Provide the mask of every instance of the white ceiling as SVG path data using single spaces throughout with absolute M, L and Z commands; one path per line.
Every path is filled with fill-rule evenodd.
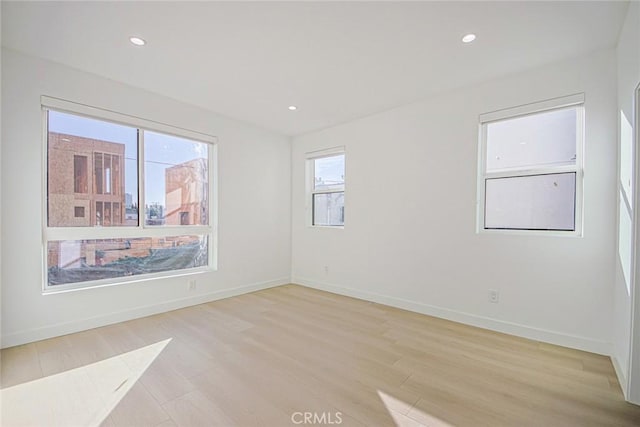
M 218 113 L 291 135 L 309 132 L 420 99 L 436 93 L 603 48 L 614 47 L 629 3 L 612 1 L 528 2 L 199 2 L 2 2 L 2 45 L 16 50 L 42 57 L 199 106 Z M 138 35 L 149 41 L 146 47 L 135 47 L 128 42 L 129 35 Z M 477 41 L 468 45 L 461 44 L 460 37 L 469 32 L 477 33 Z M 293 113 L 286 108 L 292 103 L 300 108 Z

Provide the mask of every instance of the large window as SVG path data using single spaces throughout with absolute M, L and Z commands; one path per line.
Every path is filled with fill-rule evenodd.
M 338 227 L 344 226 L 345 211 L 344 206 L 345 182 L 345 156 L 343 147 L 307 154 L 308 193 L 310 210 L 309 215 L 310 225 L 315 226 Z
M 540 231 L 581 234 L 583 117 L 583 95 L 575 95 L 506 110 L 485 114 L 480 117 L 481 127 L 480 148 L 478 222 L 480 230 L 517 230 Z
M 213 268 L 213 235 L 211 190 L 213 181 L 214 137 L 43 96 L 47 149 L 45 247 L 46 276 L 44 290 L 51 291 L 123 282 L 144 277 L 165 276 Z

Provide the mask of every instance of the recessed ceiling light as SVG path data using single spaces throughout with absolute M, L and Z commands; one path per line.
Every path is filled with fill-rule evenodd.
M 476 39 L 476 35 L 471 33 L 466 35 L 462 38 L 462 42 L 464 43 L 468 43 L 472 42 Z
M 146 44 L 146 42 L 144 39 L 137 37 L 130 37 L 130 39 L 129 39 L 131 43 L 137 46 L 142 46 Z
M 293 105 L 291 105 L 287 108 L 292 111 L 298 110 L 297 109 L 297 107 Z

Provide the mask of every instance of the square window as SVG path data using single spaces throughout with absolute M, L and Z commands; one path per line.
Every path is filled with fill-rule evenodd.
M 478 222 L 480 230 L 518 230 L 568 232 L 579 235 L 581 228 L 583 118 L 583 95 L 577 95 L 481 115 L 480 162 L 478 189 Z
M 74 217 L 79 218 L 84 218 L 85 216 L 85 209 L 86 208 L 77 206 L 75 207 L 74 208 Z

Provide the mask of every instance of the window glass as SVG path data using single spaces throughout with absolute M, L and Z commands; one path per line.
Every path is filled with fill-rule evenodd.
M 312 224 L 320 226 L 344 226 L 344 192 L 332 192 L 330 193 L 318 193 L 313 195 L 313 215 Z
M 632 249 L 633 245 L 632 239 L 633 235 L 632 219 L 634 215 L 634 193 L 633 189 L 634 169 L 633 128 L 624 111 L 620 109 L 620 126 L 619 130 L 620 144 L 619 154 L 620 158 L 619 176 L 620 184 L 619 198 L 618 243 L 618 251 L 628 295 L 631 295 L 631 272 L 633 265 Z
M 633 173 L 633 129 L 624 112 L 621 109 L 620 114 L 620 174 L 619 172 L 621 186 L 623 190 L 623 195 L 629 203 L 629 206 L 633 206 L 633 193 L 632 189 Z
M 630 293 L 630 285 L 631 271 L 633 266 L 632 257 L 632 246 L 633 248 L 632 238 L 633 234 L 632 229 L 632 219 L 629 211 L 621 193 L 619 199 L 619 218 L 618 231 L 619 235 L 618 246 L 618 252 L 627 289 Z
M 137 146 L 138 130 L 135 128 L 70 114 L 53 111 L 48 111 L 47 157 L 48 167 L 48 223 L 49 227 L 92 226 L 137 226 L 138 174 Z M 117 203 L 130 209 L 130 218 L 124 221 L 122 215 L 112 216 L 111 203 Z M 91 211 L 85 214 L 86 221 L 78 221 L 75 208 L 81 201 Z M 105 211 L 105 203 L 109 203 L 109 210 Z
M 341 154 L 335 156 L 325 157 L 314 159 L 314 190 L 327 190 L 339 188 L 344 186 L 345 154 Z
M 48 285 L 52 286 L 162 272 L 206 266 L 208 258 L 208 239 L 206 235 L 186 235 L 186 236 L 142 238 L 129 238 L 48 241 L 47 249 Z
M 576 172 L 571 173 L 536 175 L 487 179 L 485 193 L 485 228 L 494 229 L 551 230 L 575 230 L 575 206 Z
M 209 224 L 208 199 L 208 144 L 200 142 L 153 132 L 146 131 L 144 140 L 145 160 L 145 169 L 146 225 L 205 225 Z
M 488 172 L 505 169 L 520 168 L 531 168 L 545 166 L 551 166 L 574 165 L 576 161 L 576 107 L 549 111 L 493 122 L 487 123 L 487 148 L 486 167 Z

